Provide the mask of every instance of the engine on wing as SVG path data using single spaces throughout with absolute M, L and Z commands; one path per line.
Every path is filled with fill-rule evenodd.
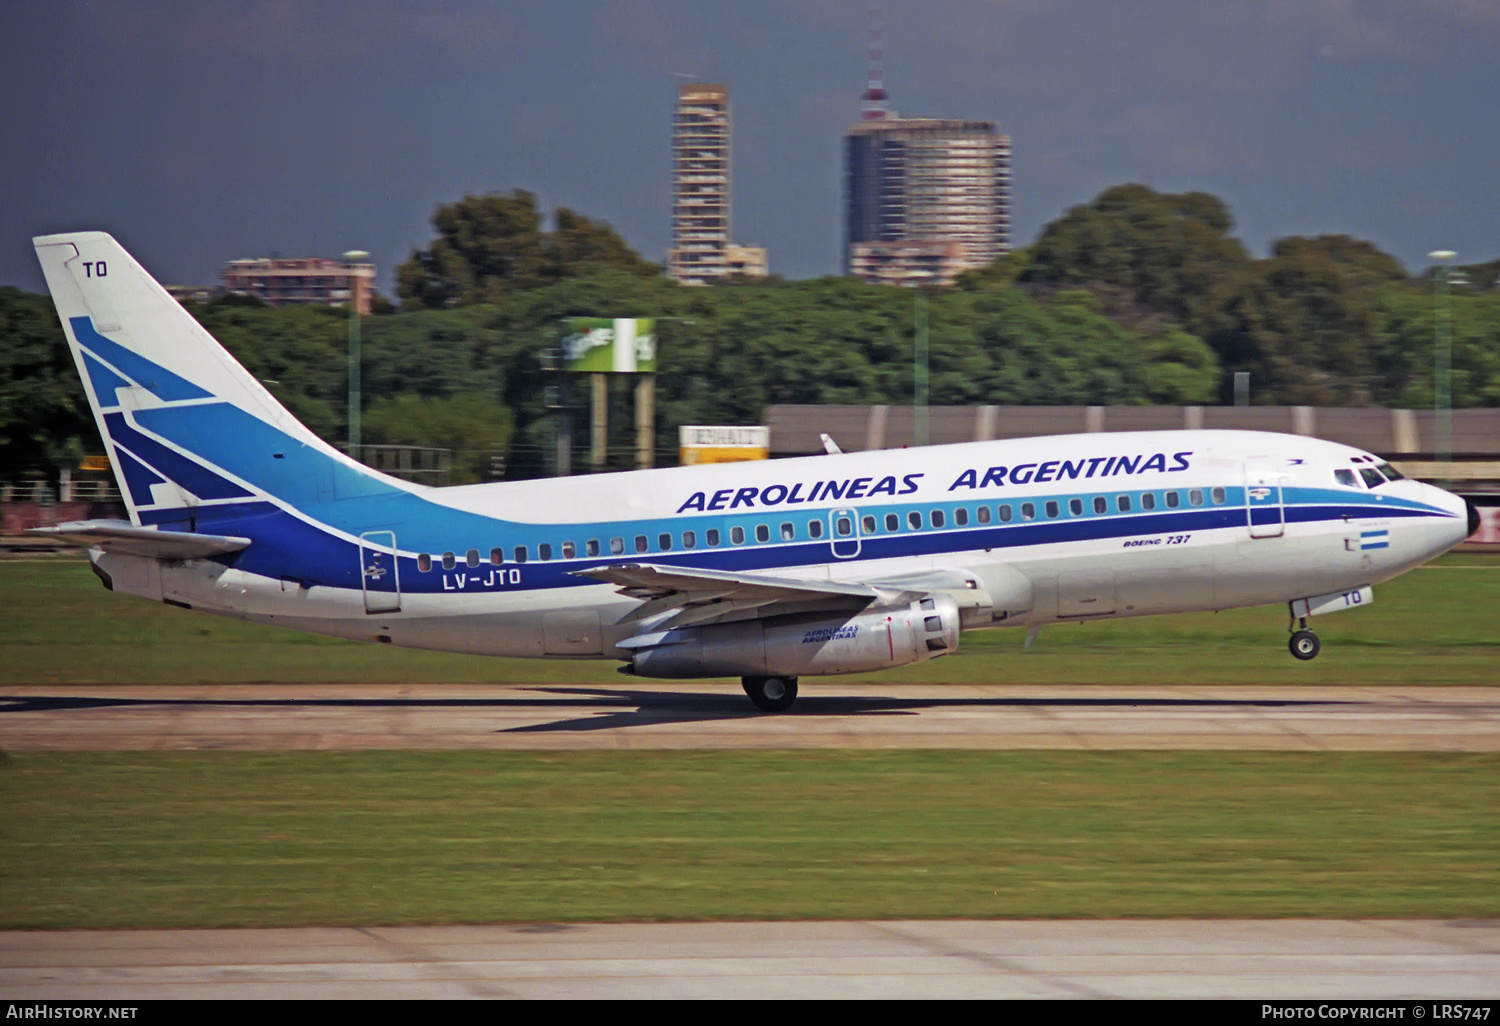
M 632 650 L 631 672 L 641 676 L 667 678 L 774 675 L 779 676 L 826 675 L 872 671 L 919 662 L 954 651 L 958 646 L 960 613 L 951 595 L 925 595 L 905 605 L 868 609 L 854 616 L 746 621 L 669 631 L 623 646 Z

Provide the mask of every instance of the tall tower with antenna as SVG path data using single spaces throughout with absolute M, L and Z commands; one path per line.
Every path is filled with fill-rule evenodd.
M 990 120 L 902 118 L 890 109 L 883 74 L 883 34 L 877 11 L 870 30 L 867 86 L 861 95 L 861 119 L 844 137 L 844 272 L 874 283 L 948 285 L 964 270 L 981 267 L 1010 250 L 1010 139 Z

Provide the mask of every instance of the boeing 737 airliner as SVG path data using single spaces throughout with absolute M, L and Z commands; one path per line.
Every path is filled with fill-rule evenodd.
M 1311 660 L 1320 648 L 1307 617 L 1372 602 L 1371 587 L 1435 557 L 1473 533 L 1478 515 L 1462 498 L 1403 477 L 1372 454 L 1328 441 L 1269 433 L 1203 430 L 1057 436 L 436 489 L 388 477 L 352 460 L 301 425 L 107 234 L 80 232 L 36 238 L 35 246 L 129 513 L 129 521 L 77 521 L 44 530 L 85 547 L 105 587 L 169 604 L 329 635 L 421 648 L 512 656 L 619 659 L 623 672 L 657 678 L 737 677 L 760 709 L 782 711 L 795 701 L 798 676 L 877 671 L 953 653 L 964 630 L 1287 603 L 1293 656 Z

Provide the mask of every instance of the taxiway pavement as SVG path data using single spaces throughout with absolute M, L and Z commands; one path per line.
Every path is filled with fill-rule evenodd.
M 1103 921 L 891 921 L 386 927 L 240 930 L 0 932 L 0 994 L 13 1001 L 48 999 L 447 998 L 479 997 L 823 998 L 1234 998 L 1258 1000 L 1489 999 L 1500 997 L 1500 921 L 1399 920 Z
M 735 685 L 632 682 L 615 685 L 425 685 L 7 686 L 0 689 L 0 750 L 532 749 L 966 748 L 971 749 L 1218 749 L 1316 751 L 1500 751 L 1500 689 L 1477 687 L 1070 686 L 878 685 L 807 682 L 794 709 L 778 716 L 758 713 Z

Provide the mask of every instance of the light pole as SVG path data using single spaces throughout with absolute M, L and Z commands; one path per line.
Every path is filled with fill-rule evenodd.
M 1455 251 L 1437 250 L 1429 253 L 1429 258 L 1437 262 L 1435 270 L 1435 344 L 1434 369 L 1435 461 L 1444 468 L 1439 472 L 1440 481 L 1447 479 L 1446 466 L 1452 457 L 1451 336 L 1451 300 L 1449 292 L 1449 264 L 1457 255 Z
M 914 365 L 914 445 L 925 447 L 928 443 L 929 414 L 928 315 L 927 296 L 919 287 L 915 298 Z
M 360 319 L 356 281 L 354 271 L 355 265 L 369 262 L 370 253 L 359 250 L 349 250 L 342 255 L 346 265 L 348 283 L 349 333 L 347 417 L 349 453 L 353 458 L 362 462 L 361 450 Z

